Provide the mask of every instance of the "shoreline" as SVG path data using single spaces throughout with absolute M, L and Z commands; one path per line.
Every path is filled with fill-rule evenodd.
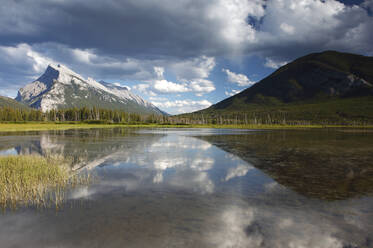
M 99 124 L 77 123 L 0 123 L 0 132 L 36 131 L 60 130 L 79 129 L 85 129 L 108 128 L 202 128 L 225 129 L 258 129 L 256 130 L 265 129 L 315 129 L 334 128 L 357 129 L 373 129 L 373 125 L 368 125 L 364 126 L 358 125 L 317 125 L 319 124 L 311 125 L 291 125 L 271 124 L 239 125 L 229 124 L 225 125 L 209 124 L 189 124 L 185 125 L 169 124 Z

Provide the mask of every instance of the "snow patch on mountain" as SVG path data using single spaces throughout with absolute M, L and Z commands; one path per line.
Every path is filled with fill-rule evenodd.
M 103 81 L 100 81 L 100 84 L 104 86 L 105 86 L 106 90 L 113 94 L 123 99 L 129 99 L 141 105 L 149 107 L 153 107 L 155 106 L 151 103 L 144 100 L 140 97 L 139 96 L 134 94 L 126 87 L 124 87 L 107 83 Z
M 137 109 L 142 109 L 146 112 L 151 113 L 162 114 L 164 113 L 151 103 L 144 100 L 140 97 L 130 92 L 128 88 L 108 83 L 102 81 L 98 82 L 89 77 L 87 79 L 63 65 L 56 65 L 50 64 L 43 75 L 33 82 L 20 89 L 16 100 L 23 102 L 32 107 L 46 111 L 61 107 L 81 104 L 80 100 L 82 99 L 88 101 L 91 97 L 93 102 L 91 105 L 108 103 L 121 105 L 123 110 L 127 110 L 125 105 L 135 107 Z M 66 102 L 71 99 L 75 99 L 75 102 Z M 65 94 L 68 89 L 69 91 L 68 95 Z M 98 98 L 100 102 L 96 102 Z M 118 108 L 121 106 L 115 106 Z
M 56 106 L 62 105 L 65 101 L 65 94 L 64 89 L 62 84 L 54 84 L 49 92 L 42 99 L 40 105 L 42 111 L 48 111 L 56 108 Z
M 52 77 L 52 79 L 54 79 L 61 83 L 66 84 L 71 84 L 73 79 L 75 78 L 80 81 L 84 81 L 84 78 L 80 75 L 76 73 L 70 69 L 65 66 L 59 64 L 57 65 L 50 64 L 46 71 L 47 75 L 50 74 L 50 72 L 49 73 L 48 69 L 52 69 L 59 73 L 57 78 L 53 78 L 53 76 L 51 75 Z M 53 71 L 51 74 L 55 74 L 54 73 Z

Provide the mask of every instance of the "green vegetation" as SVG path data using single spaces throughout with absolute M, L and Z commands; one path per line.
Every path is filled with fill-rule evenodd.
M 156 122 L 153 120 L 162 118 L 164 116 L 152 115 L 141 115 L 133 113 L 127 113 L 123 111 L 107 109 L 91 108 L 90 109 L 85 107 L 81 108 L 77 108 L 53 110 L 42 112 L 41 110 L 31 109 L 24 109 L 8 107 L 0 107 L 0 121 L 5 122 L 30 122 L 28 121 L 46 122 L 50 121 L 57 122 L 64 122 L 75 121 L 73 122 L 84 121 L 94 123 L 128 123 L 151 122 Z
M 13 99 L 7 97 L 1 96 L 0 97 L 0 108 L 3 107 L 8 107 L 12 108 L 21 109 L 25 110 L 30 109 L 29 107 Z
M 0 132 L 40 131 L 55 130 L 82 129 L 105 128 L 215 128 L 238 129 L 294 129 L 317 128 L 373 128 L 373 125 L 315 125 L 296 125 L 274 124 L 205 124 L 98 124 L 80 123 L 75 123 L 0 123 Z
M 351 125 L 365 125 L 373 123 L 373 57 L 369 57 L 332 51 L 311 54 L 298 59 L 284 66 L 251 87 L 206 109 L 189 114 L 181 115 L 180 118 L 197 118 L 204 123 L 235 124 L 239 123 L 244 124 L 279 124 L 296 125 L 300 124 L 307 125 L 313 124 L 330 125 L 336 124 Z
M 69 168 L 69 164 L 63 157 L 45 157 L 34 155 L 21 155 L 17 156 L 0 156 L 0 205 L 3 209 L 10 208 L 15 208 L 19 205 L 23 205 L 50 206 L 52 203 L 57 209 L 64 196 L 64 190 L 69 186 L 74 186 L 78 184 L 85 184 L 90 182 L 90 175 L 85 176 L 73 175 Z
M 287 104 L 272 104 L 266 105 L 260 104 L 265 100 L 265 96 L 256 103 L 248 105 L 242 104 L 242 99 L 235 99 L 233 104 L 225 109 L 208 109 L 194 113 L 175 116 L 149 115 L 141 115 L 115 110 L 109 110 L 93 108 L 91 109 L 86 108 L 76 109 L 52 110 L 44 113 L 39 110 L 30 109 L 26 110 L 7 107 L 0 109 L 0 131 L 39 130 L 82 128 L 98 128 L 120 126 L 145 127 L 199 127 L 254 128 L 262 128 L 266 126 L 270 126 L 275 128 L 279 127 L 321 125 L 321 126 L 336 125 L 365 126 L 373 124 L 373 97 L 348 98 L 344 99 L 333 99 L 321 101 L 296 102 Z M 18 123 L 27 123 L 27 126 L 14 125 Z
M 236 98 L 231 105 L 223 109 L 217 109 L 211 108 L 190 114 L 186 114 L 178 116 L 181 119 L 194 119 L 204 123 L 231 124 L 273 124 L 296 125 L 355 125 L 364 126 L 373 124 L 373 97 L 368 97 L 340 98 L 335 98 L 326 100 L 297 102 L 265 105 L 259 103 L 245 104 L 244 100 L 240 98 Z

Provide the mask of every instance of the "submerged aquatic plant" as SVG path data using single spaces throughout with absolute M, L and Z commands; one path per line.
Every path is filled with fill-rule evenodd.
M 27 206 L 48 207 L 55 204 L 57 210 L 64 199 L 66 190 L 70 187 L 74 187 L 78 185 L 87 184 L 92 180 L 90 174 L 74 174 L 70 169 L 70 165 L 68 160 L 61 156 L 53 156 L 27 155 L 11 155 L 9 156 L 0 156 L 0 207 L 3 209 L 10 208 L 14 209 L 18 206 Z

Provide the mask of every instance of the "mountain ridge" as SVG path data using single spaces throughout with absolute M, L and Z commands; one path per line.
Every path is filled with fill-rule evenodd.
M 325 52 L 309 54 L 283 66 L 268 76 L 252 86 L 235 95 L 213 105 L 212 107 L 216 109 L 222 109 L 232 104 L 232 100 L 239 98 L 246 98 L 244 103 L 266 103 L 270 105 L 278 103 L 284 103 L 295 102 L 301 100 L 308 100 L 316 97 L 323 98 L 336 96 L 343 97 L 367 95 L 373 95 L 373 57 L 368 57 L 360 55 L 341 53 L 334 51 L 325 51 Z M 370 70 L 364 67 L 359 70 L 358 65 L 368 66 Z M 354 64 L 354 61 L 361 59 L 365 61 Z M 319 80 L 318 84 L 313 83 Z
M 229 118 L 242 114 L 254 119 L 260 118 L 268 120 L 276 116 L 275 119 L 289 120 L 324 121 L 335 123 L 358 120 L 364 122 L 373 123 L 373 57 L 330 51 L 310 54 L 299 58 L 281 67 L 268 76 L 252 86 L 205 109 L 197 111 L 191 114 L 203 114 L 213 119 L 223 115 Z
M 166 114 L 151 103 L 146 101 L 129 91 L 127 87 L 116 86 L 112 84 L 103 81 L 98 82 L 89 77 L 86 79 L 77 73 L 65 66 L 60 64 L 56 65 L 50 64 L 47 68 L 43 75 L 34 81 L 28 84 L 19 90 L 16 100 L 29 106 L 43 111 L 47 111 L 53 109 L 69 108 L 74 107 L 95 107 L 119 110 L 143 114 L 153 114 L 162 115 Z
M 15 109 L 19 109 L 26 110 L 30 109 L 29 107 L 24 104 L 21 103 L 11 98 L 4 96 L 0 96 L 0 107 L 9 107 Z

